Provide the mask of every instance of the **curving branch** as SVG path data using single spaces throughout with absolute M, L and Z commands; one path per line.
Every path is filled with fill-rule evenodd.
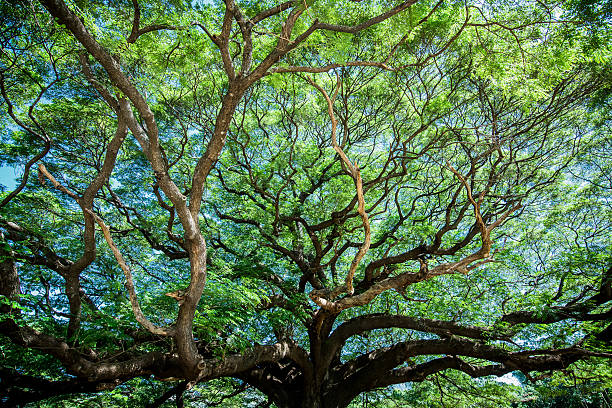
M 166 24 L 155 24 L 140 28 L 140 16 L 141 18 L 140 6 L 137 0 L 131 0 L 134 8 L 134 16 L 132 25 L 132 29 L 126 41 L 129 44 L 135 43 L 138 38 L 142 35 L 150 32 L 162 30 L 176 30 L 181 28 Z
M 363 183 L 358 165 L 352 163 L 338 144 L 336 136 L 337 121 L 335 117 L 333 105 L 341 86 L 340 78 L 338 76 L 336 89 L 332 98 L 330 98 L 326 91 L 309 77 L 308 78 L 309 83 L 319 91 L 324 97 L 327 103 L 329 116 L 332 124 L 331 133 L 332 146 L 339 156 L 346 171 L 352 176 L 355 186 L 357 195 L 358 205 L 357 211 L 361 217 L 364 230 L 364 240 L 353 260 L 351 264 L 343 286 L 335 287 L 329 294 L 325 293 L 326 297 L 332 300 L 341 294 L 346 292 L 349 296 L 354 293 L 353 280 L 358 265 L 369 249 L 371 241 L 371 229 L 368 215 L 365 209 L 365 202 L 363 190 Z M 323 307 L 326 303 L 321 298 L 323 293 L 316 291 L 310 294 L 310 298 L 316 303 Z
M 545 313 L 523 310 L 512 312 L 501 317 L 501 321 L 509 323 L 512 325 L 537 323 L 542 324 L 548 324 L 570 319 L 580 321 L 607 321 L 612 319 L 612 308 L 606 311 L 599 313 L 591 313 L 598 307 L 603 305 L 612 300 L 612 267 L 610 267 L 603 273 L 600 287 L 595 295 L 583 300 L 585 293 L 580 295 L 563 306 L 554 306 L 548 309 Z
M 57 254 L 42 236 L 11 221 L 0 218 L 0 226 L 6 230 L 5 239 L 21 243 L 27 247 L 30 253 L 25 254 L 18 252 L 13 252 L 13 257 L 18 260 L 26 262 L 30 264 L 44 266 L 56 272 L 61 276 L 65 278 L 74 262 Z
M 515 211 L 520 208 L 521 204 L 518 204 L 504 213 L 495 221 L 487 226 L 483 221 L 481 232 L 483 241 L 480 249 L 458 261 L 439 264 L 430 270 L 424 260 L 420 260 L 421 266 L 419 272 L 415 273 L 405 272 L 394 277 L 386 278 L 367 287 L 363 292 L 343 298 L 337 301 L 329 300 L 320 296 L 318 291 L 311 293 L 311 299 L 329 312 L 337 313 L 343 310 L 354 307 L 366 305 L 383 292 L 390 289 L 401 289 L 409 285 L 443 275 L 459 273 L 466 274 L 470 271 L 479 267 L 488 262 L 494 261 L 489 259 L 491 243 L 490 234 L 493 229 L 498 226 L 511 214 Z
M 32 166 L 35 164 L 47 155 L 51 148 L 51 140 L 42 128 L 42 133 L 38 133 L 18 118 L 14 111 L 14 107 L 9 98 L 5 86 L 5 78 L 2 71 L 0 73 L 0 92 L 6 104 L 9 115 L 18 126 L 39 139 L 44 143 L 43 149 L 35 155 L 25 164 L 24 173 L 18 186 L 5 197 L 0 203 L 0 208 L 4 207 L 7 204 L 23 190 L 27 183 Z M 34 106 L 42 97 L 47 90 L 57 82 L 57 80 L 55 80 L 41 90 L 36 100 L 29 110 L 31 115 Z
M 481 340 L 497 340 L 511 342 L 511 338 L 505 334 L 489 328 L 469 325 L 461 325 L 453 321 L 446 321 L 400 315 L 373 314 L 361 316 L 351 319 L 343 323 L 336 328 L 328 339 L 326 344 L 332 349 L 336 349 L 340 346 L 349 338 L 367 331 L 386 328 L 401 328 L 430 333 L 446 337 L 453 335 L 458 336 Z
M 89 381 L 112 382 L 118 381 L 117 385 L 126 380 L 143 375 L 155 374 L 161 378 L 173 377 L 180 374 L 181 370 L 176 357 L 171 355 L 158 352 L 150 352 L 122 361 L 106 363 L 86 358 L 80 350 L 72 347 L 62 340 L 50 335 L 42 333 L 20 322 L 16 323 L 11 319 L 0 320 L 0 331 L 16 344 L 41 351 L 58 359 L 62 365 L 66 368 L 67 372 Z
M 27 403 L 42 401 L 52 397 L 69 394 L 90 393 L 113 389 L 118 384 L 113 381 L 82 381 L 81 379 L 73 378 L 58 381 L 54 381 L 39 377 L 24 374 L 14 369 L 6 367 L 0 367 L 0 399 L 4 407 L 9 408 L 20 407 Z
M 335 329 L 325 342 L 323 347 L 321 364 L 325 366 L 329 365 L 342 349 L 346 341 L 352 336 L 359 335 L 372 330 L 390 328 L 401 328 L 435 334 L 441 337 L 448 338 L 452 336 L 459 336 L 482 341 L 495 340 L 507 342 L 514 344 L 510 335 L 489 328 L 467 325 L 461 325 L 456 322 L 422 318 L 415 318 L 410 316 L 377 314 L 358 316 L 345 322 Z
M 571 347 L 563 349 L 512 351 L 469 339 L 452 337 L 440 340 L 423 340 L 403 342 L 390 347 L 378 349 L 362 355 L 343 364 L 334 375 L 336 381 L 343 380 L 351 393 L 347 397 L 351 399 L 358 393 L 375 388 L 410 381 L 423 381 L 430 375 L 448 369 L 456 369 L 477 377 L 484 375 L 502 375 L 508 372 L 521 371 L 530 379 L 529 372 L 564 369 L 578 360 L 592 356 L 612 358 L 612 354 L 592 352 L 578 347 Z M 439 358 L 416 366 L 411 360 L 412 357 L 423 355 L 446 355 L 446 357 Z M 474 358 L 495 363 L 494 365 L 483 365 L 469 364 L 460 359 L 459 356 Z M 408 363 L 406 367 L 396 368 L 405 363 Z
M 86 211 L 93 217 L 100 227 L 102 229 L 104 237 L 112 251 L 114 256 L 123 272 L 126 279 L 126 283 L 133 312 L 136 319 L 143 327 L 153 334 L 165 336 L 171 336 L 175 334 L 175 330 L 172 328 L 160 328 L 149 321 L 143 313 L 140 307 L 134 285 L 133 279 L 130 268 L 125 261 L 119 249 L 114 243 L 109 229 L 100 217 L 88 208 Z
M 196 211 L 191 212 L 187 204 L 187 200 L 170 176 L 168 166 L 159 143 L 159 129 L 154 114 L 142 93 L 136 88 L 122 70 L 120 63 L 92 36 L 78 16 L 61 0 L 39 0 L 49 13 L 68 29 L 75 38 L 104 69 L 112 82 L 128 99 L 120 101 L 120 108 L 129 128 L 138 141 L 154 172 L 157 182 L 164 193 L 174 206 L 184 230 L 184 241 L 189 254 L 191 279 L 186 291 L 185 300 L 179 308 L 176 324 L 175 338 L 177 342 L 177 349 L 186 372 L 194 373 L 199 359 L 193 335 L 193 322 L 197 305 L 202 295 L 206 279 L 206 257 L 207 251 L 206 242 L 200 230 L 198 217 L 199 203 Z M 129 102 L 133 103 L 144 125 L 140 124 L 133 113 Z M 76 286 L 73 281 L 70 286 Z M 193 190 L 197 190 L 194 184 Z
M 64 275 L 66 283 L 66 293 L 68 297 L 71 315 L 68 328 L 69 338 L 75 334 L 80 324 L 81 309 L 80 282 L 80 273 L 94 261 L 96 256 L 95 251 L 96 247 L 93 220 L 88 212 L 93 208 L 94 197 L 108 180 L 115 165 L 116 159 L 127 133 L 126 117 L 119 111 L 117 129 L 108 145 L 102 166 L 97 174 L 85 190 L 81 198 L 60 183 L 51 175 L 43 164 L 38 165 L 40 180 L 49 179 L 55 188 L 74 199 L 79 205 L 83 213 L 85 226 L 83 233 L 84 250 L 80 258 L 70 264 L 69 272 Z
M 36 350 L 40 352 L 57 358 L 68 373 L 79 377 L 65 382 L 55 383 L 59 386 L 67 386 L 66 393 L 70 387 L 88 386 L 95 386 L 96 390 L 111 389 L 125 381 L 139 376 L 154 374 L 162 378 L 177 376 L 181 371 L 178 365 L 178 359 L 174 356 L 158 352 L 150 352 L 115 362 L 98 361 L 96 355 L 85 354 L 79 349 L 71 346 L 63 340 L 54 336 L 43 333 L 31 327 L 23 321 L 15 321 L 15 317 L 19 312 L 2 311 L 10 314 L 2 317 L 0 321 L 0 332 L 8 338 L 15 344 Z M 2 262 L 0 270 L 0 295 L 13 299 L 20 293 L 18 275 L 13 261 Z M 10 383 L 9 379 L 5 384 L 4 379 L 0 383 L 0 387 Z M 0 370 L 0 378 L 6 372 Z M 22 392 L 17 388 L 16 393 Z M 11 267 L 4 267 L 10 263 Z

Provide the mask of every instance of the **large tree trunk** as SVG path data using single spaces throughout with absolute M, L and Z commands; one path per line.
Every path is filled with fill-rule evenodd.
M 331 401 L 325 398 L 322 394 L 317 392 L 310 389 L 308 393 L 294 394 L 288 395 L 289 398 L 281 401 L 273 398 L 270 399 L 280 408 L 343 408 L 347 406 L 348 402 L 344 404 L 340 404 L 339 401 Z
M 346 408 L 353 398 L 351 397 L 345 392 L 339 388 L 337 388 L 330 392 L 325 393 L 312 389 L 305 392 L 300 396 L 296 396 L 296 399 L 291 399 L 282 405 L 276 404 L 278 406 L 284 408 L 294 408 L 298 407 L 305 408 Z
M 342 383 L 331 387 L 308 385 L 303 384 L 301 374 L 292 380 L 286 381 L 281 381 L 277 379 L 272 379 L 272 375 L 271 370 L 255 370 L 248 375 L 242 376 L 240 378 L 252 385 L 266 395 L 278 408 L 345 408 L 359 392 L 353 392 L 349 386 L 345 390 Z

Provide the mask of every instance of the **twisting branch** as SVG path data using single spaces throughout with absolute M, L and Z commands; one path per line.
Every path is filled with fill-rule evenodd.
M 13 106 L 7 94 L 4 81 L 4 75 L 0 72 L 0 92 L 6 104 L 9 115 L 17 125 L 44 142 L 44 149 L 34 156 L 25 164 L 24 173 L 21 181 L 19 185 L 0 202 L 0 208 L 5 206 L 7 204 L 16 196 L 21 192 L 26 185 L 28 180 L 31 167 L 37 162 L 47 155 L 51 147 L 51 141 L 42 128 L 43 133 L 40 134 L 32 129 L 19 119 L 14 112 Z M 56 81 L 54 81 L 42 89 L 36 101 L 38 101 L 44 94 Z
M 101 219 L 90 209 L 84 206 L 83 211 L 95 219 L 102 229 L 104 236 L 123 272 L 126 279 L 126 286 L 128 290 L 131 304 L 136 319 L 141 325 L 154 334 L 168 336 L 173 335 L 172 329 L 163 329 L 158 327 L 153 324 L 145 317 L 140 308 L 135 291 L 131 272 L 119 250 L 113 241 L 108 228 Z M 78 202 L 80 201 L 78 195 L 61 184 L 55 178 L 46 168 L 43 164 L 38 164 L 39 172 L 45 177 L 50 180 L 54 187 L 66 194 Z
M 271 68 L 276 64 L 286 55 L 297 47 L 318 30 L 355 34 L 390 18 L 409 8 L 416 0 L 408 0 L 389 10 L 354 26 L 347 26 L 322 23 L 316 20 L 306 29 L 292 39 L 293 30 L 299 18 L 308 7 L 300 2 L 286 2 L 276 7 L 263 11 L 250 20 L 243 19 L 233 0 L 227 0 L 222 30 L 219 36 L 210 33 L 203 24 L 195 22 L 193 24 L 203 29 L 208 36 L 217 46 L 221 52 L 224 67 L 229 80 L 229 86 L 215 122 L 214 132 L 204 153 L 198 161 L 192 179 L 192 188 L 189 201 L 190 212 L 196 217 L 201 205 L 204 184 L 208 175 L 216 163 L 224 145 L 232 116 L 238 102 L 249 87 L 263 77 L 269 74 Z M 250 47 L 252 26 L 264 19 L 288 9 L 292 9 L 282 25 L 275 48 L 252 70 L 248 72 L 251 64 Z M 243 66 L 239 76 L 236 76 L 232 60 L 227 47 L 233 18 L 238 19 L 246 44 L 246 52 L 243 56 Z
M 126 287 L 128 290 L 131 305 L 136 319 L 142 326 L 153 334 L 166 336 L 170 336 L 174 334 L 174 330 L 170 328 L 159 328 L 148 320 L 141 310 L 136 294 L 131 271 L 124 259 L 119 249 L 115 244 L 112 238 L 108 227 L 99 216 L 89 209 L 85 209 L 96 221 L 102 230 L 105 239 L 112 251 L 114 256 L 122 270 L 126 279 Z
M 328 114 L 332 123 L 331 136 L 332 145 L 334 149 L 341 158 L 343 165 L 354 181 L 356 189 L 358 202 L 358 212 L 361 217 L 363 225 L 365 238 L 363 243 L 359 249 L 352 262 L 343 286 L 341 285 L 332 290 L 329 296 L 332 300 L 339 295 L 344 292 L 350 295 L 354 294 L 353 280 L 356 270 L 360 262 L 370 247 L 371 239 L 371 229 L 368 215 L 365 209 L 365 201 L 363 191 L 363 184 L 359 168 L 357 164 L 353 164 L 338 144 L 336 136 L 337 122 L 333 109 L 333 105 L 341 86 L 341 81 L 338 76 L 335 92 L 331 99 L 326 91 L 309 77 L 307 77 L 309 83 L 319 91 L 324 97 L 328 106 Z M 318 305 L 323 306 L 318 293 L 312 292 L 311 297 Z
M 451 171 L 461 182 L 466 190 L 468 199 L 474 209 L 474 215 L 476 219 L 476 224 L 480 230 L 482 242 L 481 249 L 458 262 L 449 263 L 438 265 L 434 270 L 442 271 L 449 269 L 453 269 L 465 274 L 487 262 L 491 262 L 489 258 L 492 244 L 490 236 L 491 231 L 505 221 L 506 218 L 515 211 L 523 206 L 520 202 L 498 217 L 498 219 L 489 225 L 486 224 L 480 211 L 480 206 L 484 199 L 484 191 L 479 194 L 478 201 L 474 198 L 471 188 L 463 176 L 448 163 L 447 166 Z M 472 266 L 471 263 L 481 260 Z
M 58 22 L 66 26 L 73 36 L 104 69 L 112 82 L 128 99 L 119 101 L 121 110 L 126 119 L 127 125 L 138 141 L 153 170 L 160 188 L 175 207 L 184 231 L 184 238 L 189 255 L 191 280 L 186 290 L 185 302 L 180 306 L 176 322 L 176 338 L 177 351 L 185 372 L 190 371 L 194 373 L 199 360 L 193 336 L 193 325 L 195 310 L 203 292 L 206 279 L 206 243 L 199 226 L 197 214 L 201 200 L 193 207 L 193 214 L 188 208 L 187 199 L 172 179 L 159 142 L 159 129 L 155 116 L 146 99 L 144 94 L 140 92 L 123 71 L 119 61 L 113 56 L 90 34 L 78 15 L 73 12 L 63 0 L 40 0 L 41 3 Z M 140 117 L 138 121 L 129 103 L 130 101 L 133 105 Z M 234 103 L 227 110 L 233 112 Z M 201 189 L 196 192 L 201 195 Z M 86 218 L 86 222 L 93 222 Z
M 180 28 L 166 24 L 155 24 L 147 26 L 141 29 L 140 26 L 140 8 L 139 4 L 137 0 L 132 0 L 134 8 L 134 15 L 131 33 L 130 34 L 126 41 L 129 45 L 130 44 L 134 43 L 140 36 L 149 32 L 160 30 L 175 30 Z
M 315 302 L 328 311 L 336 313 L 349 308 L 366 305 L 380 294 L 390 289 L 400 289 L 412 284 L 427 280 L 437 276 L 457 273 L 458 272 L 464 274 L 494 260 L 489 258 L 491 245 L 490 233 L 493 229 L 501 224 L 508 216 L 521 207 L 519 203 L 504 213 L 494 222 L 488 226 L 484 225 L 483 244 L 479 250 L 472 254 L 458 261 L 440 264 L 430 270 L 424 262 L 421 263 L 421 267 L 419 271 L 415 273 L 403 273 L 399 275 L 382 280 L 369 287 L 367 290 L 353 296 L 349 296 L 336 301 L 330 300 L 323 298 L 319 292 L 313 291 L 310 296 Z
M 77 201 L 79 200 L 78 195 L 64 186 L 56 180 L 54 176 L 47 170 L 44 164 L 40 163 L 38 166 L 39 173 L 41 177 L 45 177 L 50 180 L 54 187 L 69 196 Z
M 127 125 L 124 114 L 125 108 L 118 113 L 117 129 L 107 148 L 102 167 L 80 197 L 75 193 L 60 184 L 47 170 L 43 164 L 39 164 L 39 174 L 42 182 L 46 176 L 55 187 L 75 200 L 83 211 L 84 221 L 83 241 L 84 247 L 81 255 L 70 267 L 69 271 L 64 277 L 66 281 L 66 292 L 69 303 L 71 316 L 68 327 L 69 338 L 75 334 L 80 324 L 81 308 L 81 297 L 79 293 L 80 285 L 79 281 L 81 272 L 95 260 L 96 255 L 95 251 L 96 245 L 94 234 L 95 225 L 93 220 L 87 212 L 93 208 L 94 199 L 99 190 L 108 180 L 113 170 L 119 150 L 127 133 Z M 124 100 L 119 101 L 125 105 Z
M 457 272 L 465 274 L 487 263 L 495 261 L 491 257 L 491 252 L 492 241 L 490 237 L 492 230 L 502 224 L 507 218 L 511 214 L 522 207 L 520 201 L 508 210 L 503 213 L 492 223 L 487 225 L 480 211 L 480 206 L 484 199 L 484 192 L 480 193 L 477 202 L 474 197 L 470 186 L 462 175 L 449 164 L 447 163 L 448 167 L 461 182 L 466 189 L 468 200 L 474 209 L 474 215 L 476 219 L 476 226 L 480 231 L 482 243 L 479 250 L 458 261 L 439 264 L 431 270 L 427 269 L 427 264 L 421 261 L 421 269 L 420 273 L 428 278 L 440 275 L 449 274 Z
M 270 75 L 276 73 L 295 73 L 299 72 L 316 73 L 328 72 L 334 69 L 345 67 L 376 67 L 388 71 L 397 71 L 402 68 L 410 66 L 422 66 L 431 59 L 443 52 L 458 36 L 462 32 L 464 27 L 439 51 L 434 55 L 430 55 L 423 61 L 413 64 L 402 65 L 401 67 L 395 67 L 389 64 L 390 60 L 396 53 L 400 46 L 416 28 L 428 20 L 443 2 L 439 1 L 426 16 L 421 19 L 417 24 L 399 40 L 391 50 L 383 61 L 351 61 L 343 63 L 333 63 L 318 67 L 310 66 L 293 66 L 281 67 L 270 69 L 266 75 Z M 403 11 L 405 7 L 396 8 L 397 13 Z M 393 13 L 388 13 L 386 18 L 392 17 Z M 360 27 L 364 28 L 367 26 L 359 25 L 352 28 Z

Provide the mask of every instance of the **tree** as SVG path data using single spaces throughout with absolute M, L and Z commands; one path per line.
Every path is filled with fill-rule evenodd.
M 153 407 L 173 397 L 181 407 L 185 390 L 218 379 L 238 380 L 216 384 L 232 396 L 255 389 L 278 407 L 346 407 L 360 394 L 404 383 L 470 384 L 471 379 L 522 372 L 531 382 L 557 371 L 588 377 L 589 367 L 605 365 L 610 357 L 612 283 L 609 128 L 610 51 L 604 17 L 575 13 L 576 3 L 520 2 L 520 8 L 508 3 L 311 1 L 198 3 L 181 1 L 120 4 L 116 2 L 41 0 L 40 4 L 20 2 L 2 4 L 0 88 L 3 99 L 3 161 L 24 169 L 19 185 L 2 195 L 0 228 L 3 233 L 0 326 L 6 359 L 0 372 L 1 401 L 10 406 L 69 394 L 110 392 L 135 379 L 179 382 L 173 387 L 150 397 Z M 598 23 L 596 34 L 584 28 Z

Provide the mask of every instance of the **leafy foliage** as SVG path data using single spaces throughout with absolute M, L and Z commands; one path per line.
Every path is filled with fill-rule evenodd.
M 81 0 L 70 2 L 43 0 L 39 3 L 13 1 L 0 4 L 1 84 L 0 165 L 16 168 L 24 175 L 15 188 L 0 193 L 0 353 L 0 401 L 10 405 L 56 406 L 91 405 L 291 406 L 299 399 L 305 407 L 386 406 L 529 407 L 609 403 L 612 279 L 610 90 L 612 86 L 608 3 L 531 1 L 461 2 L 260 1 L 115 3 Z M 499 382 L 511 375 L 521 384 Z

